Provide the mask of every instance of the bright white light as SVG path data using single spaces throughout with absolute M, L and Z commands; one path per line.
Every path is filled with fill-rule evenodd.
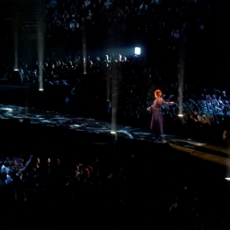
M 5 110 L 11 112 L 14 110 L 10 108 L 3 108 L 0 110 Z
M 135 55 L 140 55 L 141 53 L 141 48 L 139 47 L 135 47 Z
M 19 71 L 19 69 L 15 68 L 14 71 Z
M 112 134 L 116 134 L 116 132 L 114 131 L 109 132 Z
M 39 88 L 39 91 L 44 91 L 44 89 L 43 88 Z
M 230 177 L 228 177 L 224 178 L 228 181 L 230 181 Z
M 183 117 L 183 114 L 178 114 L 179 117 Z
M 201 143 L 197 143 L 197 146 L 202 146 L 206 144 Z

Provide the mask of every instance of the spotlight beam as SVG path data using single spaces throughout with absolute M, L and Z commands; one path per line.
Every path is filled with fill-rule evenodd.
M 38 67 L 39 83 L 39 91 L 43 91 L 44 90 L 43 85 L 43 69 L 44 53 L 44 33 L 43 26 L 40 22 L 40 26 L 38 27 L 37 34 L 37 41 L 38 57 Z
M 19 22 L 18 9 L 17 9 L 18 7 L 16 3 L 14 3 L 13 10 L 14 14 L 13 19 L 13 27 L 12 25 L 14 36 L 14 69 L 18 69 L 18 36 L 19 26 Z
M 185 56 L 184 51 L 185 41 L 185 37 L 184 35 L 183 39 L 180 44 L 179 62 L 178 81 L 178 93 L 179 105 L 179 109 L 178 116 L 181 116 L 183 112 L 183 97 L 184 81 L 184 66 Z
M 119 91 L 118 90 L 118 79 L 117 75 L 116 66 L 115 68 L 112 72 L 112 76 L 111 74 L 112 80 L 112 90 L 111 95 L 112 93 L 111 99 L 112 113 L 111 117 L 112 115 L 111 122 L 111 130 L 115 132 L 116 132 L 116 123 L 117 111 L 118 95 Z
M 83 22 L 82 33 L 82 43 L 83 59 L 83 73 L 84 75 L 87 74 L 87 50 L 86 46 L 87 48 L 86 41 L 86 33 L 85 22 Z

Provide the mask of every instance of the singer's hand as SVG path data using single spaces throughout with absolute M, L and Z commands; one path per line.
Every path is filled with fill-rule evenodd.
M 150 109 L 150 107 L 148 107 L 147 110 L 148 112 Z

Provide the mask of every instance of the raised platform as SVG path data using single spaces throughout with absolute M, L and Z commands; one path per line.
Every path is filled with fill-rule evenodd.
M 33 126 L 34 130 L 39 130 L 32 135 L 42 141 L 46 135 L 47 138 L 47 133 L 39 134 L 42 127 L 55 128 L 55 132 L 60 134 L 55 137 L 56 139 L 60 141 L 57 145 L 63 142 L 61 133 L 67 133 L 69 132 L 74 133 L 74 140 L 83 143 L 90 143 L 94 146 L 109 146 L 110 140 L 111 124 L 108 122 L 96 120 L 92 118 L 76 117 L 69 114 L 63 114 L 51 111 L 46 111 L 34 108 L 0 104 L 0 118 L 2 121 L 7 120 L 8 124 L 23 125 L 29 123 Z M 169 146 L 177 151 L 199 159 L 211 162 L 228 168 L 230 165 L 230 148 L 224 148 L 215 144 L 207 142 L 174 135 L 165 135 L 160 141 L 155 139 L 155 138 L 148 130 L 144 130 L 140 128 L 131 126 L 117 125 L 116 130 L 119 141 L 124 144 L 129 142 L 136 145 L 152 144 L 162 146 L 163 144 Z M 69 136 L 68 140 L 64 140 L 69 144 L 73 141 L 72 137 Z M 33 146 L 33 137 L 30 136 L 30 142 Z M 24 134 L 25 138 L 26 134 Z M 23 140 L 22 144 L 24 144 Z

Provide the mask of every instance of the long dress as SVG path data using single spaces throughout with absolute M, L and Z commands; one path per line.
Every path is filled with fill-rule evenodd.
M 163 98 L 156 98 L 150 108 L 152 112 L 152 117 L 150 126 L 150 130 L 155 134 L 157 135 L 161 135 L 163 134 L 163 130 L 164 122 L 162 110 L 162 105 L 166 105 L 169 106 L 170 104 L 170 102 L 166 102 Z

